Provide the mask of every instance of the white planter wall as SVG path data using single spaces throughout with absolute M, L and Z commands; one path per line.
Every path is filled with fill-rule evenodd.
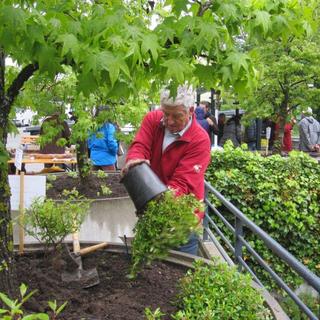
M 96 200 L 91 203 L 90 211 L 80 229 L 80 241 L 103 241 L 121 243 L 119 236 L 123 236 L 124 234 L 128 237 L 133 237 L 133 228 L 137 220 L 133 203 L 129 197 L 124 197 L 122 198 L 106 199 Z M 15 221 L 13 231 L 14 229 L 14 245 L 19 243 L 17 216 L 18 218 L 19 212 L 17 211 L 12 211 L 12 217 Z M 25 234 L 25 243 L 35 243 L 37 240 Z M 66 240 L 72 240 L 71 236 L 67 236 Z

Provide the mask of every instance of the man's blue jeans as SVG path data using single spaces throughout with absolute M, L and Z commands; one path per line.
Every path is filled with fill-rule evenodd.
M 192 233 L 189 238 L 188 242 L 185 244 L 181 246 L 177 249 L 178 251 L 194 255 L 197 255 L 198 251 L 198 237 L 196 233 Z

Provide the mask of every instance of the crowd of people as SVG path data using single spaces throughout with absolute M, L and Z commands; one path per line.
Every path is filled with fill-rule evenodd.
M 227 121 L 225 113 L 219 113 L 218 122 L 211 115 L 209 111 L 210 104 L 206 101 L 202 101 L 195 109 L 196 118 L 198 122 L 210 136 L 213 143 L 213 135 L 217 135 L 218 146 L 223 147 L 227 140 L 231 140 L 234 146 L 237 147 L 243 143 L 247 143 L 249 151 L 256 151 L 258 135 L 257 130 L 257 123 L 255 119 L 251 120 L 244 125 L 241 122 L 242 114 L 237 114 L 233 115 Z M 281 151 L 287 153 L 293 150 L 292 135 L 293 128 L 297 124 L 299 129 L 299 150 L 307 152 L 320 152 L 320 123 L 312 116 L 312 110 L 310 107 L 301 114 L 301 119 L 298 123 L 295 117 L 291 117 L 288 121 L 283 121 L 279 117 L 277 122 L 267 118 L 263 122 L 264 129 L 269 128 L 271 134 L 267 137 L 269 150 L 272 150 L 276 141 L 281 142 Z

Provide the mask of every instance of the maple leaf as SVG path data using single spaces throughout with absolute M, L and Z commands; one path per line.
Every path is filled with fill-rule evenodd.
M 79 44 L 77 38 L 72 34 L 64 34 L 60 36 L 59 36 L 57 40 L 58 44 L 59 42 L 63 43 L 62 52 L 61 51 L 62 56 L 66 55 L 69 51 L 73 54 L 77 55 L 79 51 Z
M 191 66 L 187 63 L 183 61 L 176 59 L 170 59 L 166 61 L 165 61 L 162 65 L 167 68 L 167 73 L 166 73 L 169 79 L 176 79 L 178 83 L 183 83 L 185 78 L 185 74 L 187 74 L 191 72 Z
M 247 54 L 238 52 L 231 52 L 228 57 L 225 61 L 226 66 L 227 65 L 231 65 L 232 67 L 233 72 L 236 77 L 239 73 L 242 67 L 245 71 L 248 71 L 248 66 L 249 58 Z
M 255 11 L 255 24 L 256 26 L 260 26 L 262 29 L 264 34 L 267 34 L 271 26 L 271 16 L 268 12 L 259 10 Z
M 158 42 L 158 39 L 156 35 L 154 34 L 146 34 L 148 35 L 144 35 L 142 38 L 141 50 L 143 54 L 147 53 L 149 50 L 151 53 L 152 57 L 155 62 L 158 58 L 158 50 L 159 52 L 161 48 Z

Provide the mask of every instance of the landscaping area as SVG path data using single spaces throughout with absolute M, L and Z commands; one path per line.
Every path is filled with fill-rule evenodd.
M 210 114 L 218 124 L 218 114 L 232 110 L 237 116 L 241 110 L 240 141 L 237 149 L 228 140 L 223 148 L 216 145 L 221 131 L 211 132 L 211 159 L 204 179 L 248 218 L 293 255 L 312 275 L 319 285 L 312 289 L 244 225 L 244 235 L 251 245 L 313 312 L 307 316 L 252 257 L 248 249 L 243 248 L 243 259 L 288 316 L 293 320 L 320 319 L 320 186 L 319 143 L 312 144 L 309 151 L 283 150 L 285 129 L 289 123 L 295 136 L 302 134 L 301 120 L 307 115 L 320 120 L 320 8 L 317 0 L 266 0 L 262 1 L 164 0 L 148 1 L 2 0 L 0 4 L 0 320 L 98 320 L 102 319 L 151 320 L 277 320 L 274 311 L 251 275 L 215 258 L 194 256 L 171 251 L 187 243 L 191 235 L 198 235 L 202 246 L 203 228 L 197 217 L 204 213 L 206 205 L 192 194 L 176 195 L 170 187 L 143 206 L 143 210 L 136 210 L 121 179 L 127 149 L 147 113 L 161 106 L 160 94 L 165 87 L 174 98 L 183 84 L 194 93 L 187 129 L 193 124 L 193 108 L 203 100 L 209 100 Z M 103 134 L 113 136 L 113 164 L 94 163 L 91 143 Z M 22 133 L 20 115 L 26 111 L 33 115 L 27 122 L 37 127 L 37 136 Z M 235 227 L 235 219 L 216 196 L 209 195 L 210 202 L 221 211 L 226 222 Z M 255 142 L 256 152 L 248 149 L 245 133 L 252 122 L 258 126 Z M 272 139 L 265 127 L 266 150 L 261 150 L 262 121 L 277 127 Z M 210 210 L 211 217 L 231 242 L 237 238 Z M 185 170 L 194 174 L 205 170 L 198 162 Z M 143 160 L 151 160 L 153 145 L 143 153 Z M 8 142 L 8 137 L 19 135 L 13 148 Z M 41 152 L 51 143 L 58 152 Z M 237 260 L 235 252 L 222 245 L 233 260 Z M 56 124 L 41 125 L 50 117 L 55 117 Z M 41 171 L 28 171 L 28 167 L 41 164 Z M 144 131 L 147 139 L 151 140 L 151 126 Z M 167 125 L 168 114 L 163 111 L 162 124 Z M 182 130 L 168 131 L 176 137 Z M 167 164 L 172 165 L 175 160 L 169 157 Z M 208 139 L 207 160 L 210 145 Z

